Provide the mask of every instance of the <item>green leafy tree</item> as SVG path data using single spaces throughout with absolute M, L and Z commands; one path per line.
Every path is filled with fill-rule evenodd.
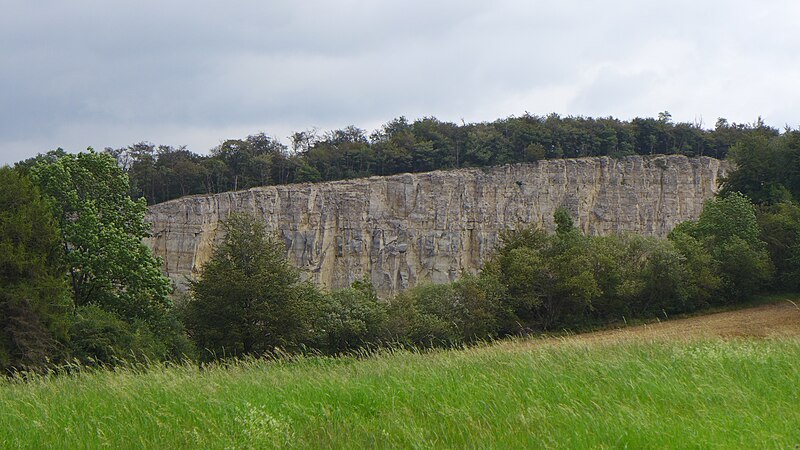
M 683 266 L 685 267 L 686 281 L 685 287 L 688 310 L 694 310 L 708 306 L 717 301 L 716 296 L 720 295 L 722 281 L 719 263 L 703 244 L 703 242 L 685 232 L 678 230 L 673 230 L 668 237 L 676 249 L 683 257 Z
M 551 238 L 542 231 L 529 228 L 524 228 L 520 230 L 510 231 L 501 234 L 501 245 L 491 260 L 486 263 L 481 271 L 481 278 L 492 280 L 501 287 L 499 309 L 500 333 L 504 335 L 515 334 L 531 326 L 536 320 L 537 312 L 545 302 L 550 301 L 551 292 L 549 288 L 553 282 L 553 274 L 546 265 L 546 254 L 552 243 Z
M 465 272 L 461 278 L 453 283 L 454 304 L 461 306 L 460 331 L 463 340 L 467 342 L 474 342 L 480 340 L 492 339 L 498 336 L 500 324 L 500 296 L 501 288 L 495 278 L 482 278 Z
M 596 254 L 591 251 L 591 240 L 581 235 L 562 234 L 556 235 L 546 260 L 549 272 L 552 276 L 552 285 L 545 287 L 550 292 L 538 314 L 538 324 L 545 329 L 550 329 L 557 324 L 577 324 L 585 321 L 588 313 L 593 307 L 595 301 L 601 296 L 602 292 L 594 273 Z
M 495 338 L 498 334 L 500 326 L 500 301 L 498 291 L 501 287 L 496 283 L 496 279 L 465 274 L 461 279 L 449 284 L 423 284 L 401 293 L 389 301 L 387 306 L 389 335 L 393 341 L 420 346 L 449 346 Z
M 467 136 L 466 146 L 463 158 L 465 165 L 482 166 L 504 164 L 512 161 L 512 149 L 511 144 L 507 138 L 495 126 L 488 124 L 480 124 L 471 129 Z
M 776 203 L 790 199 L 791 195 L 784 184 L 780 175 L 785 161 L 783 161 L 784 151 L 783 140 L 760 134 L 745 137 L 730 149 L 730 158 L 735 164 L 735 169 L 729 173 L 723 181 L 721 194 L 726 195 L 730 193 L 739 192 L 747 196 L 758 204 L 769 204 Z
M 782 289 L 795 290 L 800 289 L 800 206 L 790 202 L 783 202 L 764 209 L 759 215 L 758 219 L 761 230 L 761 237 L 766 244 L 772 260 L 776 268 L 777 287 Z
M 159 261 L 142 241 L 151 231 L 144 219 L 146 211 L 146 200 L 133 201 L 128 194 L 128 179 L 112 156 L 90 150 L 84 153 L 63 155 L 54 161 L 42 161 L 31 169 L 32 178 L 50 200 L 52 211 L 61 233 L 61 248 L 75 305 L 79 307 L 93 305 L 114 313 L 127 322 L 142 320 L 155 327 L 161 324 L 171 305 L 168 296 L 171 291 L 170 281 L 161 273 Z
M 575 228 L 573 220 L 568 210 L 564 207 L 558 207 L 554 213 L 554 221 L 556 225 L 556 234 L 562 238 L 565 238 L 571 235 L 579 234 L 578 230 Z
M 69 294 L 64 281 L 64 271 L 60 261 L 59 240 L 56 223 L 38 190 L 30 180 L 8 167 L 0 167 L 0 370 L 40 368 L 61 354 L 68 324 Z
M 688 297 L 689 288 L 687 268 L 684 264 L 685 259 L 669 240 L 649 238 L 638 238 L 643 241 L 645 250 L 645 262 L 637 273 L 642 280 L 642 291 L 637 295 L 638 301 L 638 314 L 643 316 L 656 315 L 667 312 L 672 313 L 684 312 L 694 309 Z
M 510 117 L 492 122 L 455 124 L 427 116 L 410 123 L 404 116 L 394 119 L 370 134 L 354 126 L 320 134 L 314 129 L 295 133 L 290 137 L 291 151 L 281 142 L 263 133 L 226 140 L 206 155 L 194 154 L 182 147 L 175 148 L 143 142 L 124 148 L 106 150 L 131 177 L 131 195 L 135 198 L 143 196 L 152 204 L 191 194 L 218 192 L 264 185 L 312 181 L 326 181 L 366 176 L 537 161 L 544 158 L 603 156 L 619 157 L 636 154 L 664 154 L 705 155 L 723 158 L 737 142 L 743 141 L 732 154 L 738 159 L 744 176 L 733 174 L 731 178 L 732 191 L 740 191 L 762 203 L 761 195 L 765 193 L 771 201 L 783 201 L 790 192 L 797 198 L 800 187 L 800 132 L 788 129 L 783 134 L 759 121 L 753 124 L 730 124 L 721 118 L 713 131 L 703 129 L 701 123 L 674 123 L 669 112 L 663 111 L 655 118 L 636 118 L 631 121 L 622 121 L 614 118 L 562 117 L 556 114 L 537 116 L 526 113 L 520 117 Z M 762 151 L 763 145 L 751 146 L 753 139 L 763 139 L 781 152 Z M 29 166 L 36 162 L 29 160 L 20 164 Z M 774 178 L 759 178 L 761 172 Z M 762 193 L 749 192 L 750 187 Z
M 672 233 L 685 233 L 700 242 L 719 267 L 724 299 L 731 301 L 739 301 L 745 299 L 766 285 L 771 279 L 773 271 L 766 244 L 761 238 L 755 207 L 747 197 L 735 191 L 725 196 L 717 197 L 707 201 L 698 220 L 683 222 Z
M 560 210 L 557 214 L 559 232 L 555 235 L 547 235 L 543 231 L 527 229 L 505 233 L 502 237 L 503 245 L 489 264 L 484 269 L 482 276 L 495 276 L 503 287 L 501 300 L 503 315 L 502 328 L 503 334 L 511 334 L 528 329 L 546 330 L 556 326 L 583 321 L 592 304 L 602 292 L 594 275 L 595 264 L 593 259 L 596 255 L 589 251 L 590 240 L 575 230 L 565 210 Z
M 149 360 L 154 361 L 167 359 L 173 354 L 181 354 L 172 352 L 163 336 L 156 336 L 155 331 L 140 320 L 133 323 L 124 320 L 114 313 L 103 309 L 95 305 L 88 305 L 76 308 L 69 327 L 69 347 L 71 360 L 76 360 L 87 366 L 102 365 L 113 365 L 128 360 Z M 183 354 L 187 354 L 187 348 L 182 348 Z
M 268 231 L 262 222 L 248 214 L 232 214 L 224 224 L 224 239 L 215 247 L 212 258 L 203 266 L 199 279 L 190 284 L 192 299 L 186 304 L 185 321 L 190 335 L 206 358 L 262 354 L 277 348 L 292 349 L 307 340 L 306 332 L 308 309 L 307 299 L 313 297 L 313 290 L 305 283 L 301 283 L 298 271 L 289 264 L 286 258 L 284 244 Z

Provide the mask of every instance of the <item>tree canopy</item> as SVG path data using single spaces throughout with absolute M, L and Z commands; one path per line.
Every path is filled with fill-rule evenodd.
M 712 130 L 704 129 L 700 123 L 674 123 L 669 112 L 663 111 L 655 118 L 636 118 L 627 122 L 613 118 L 562 117 L 556 114 L 541 116 L 527 114 L 489 122 L 456 124 L 427 116 L 410 122 L 405 116 L 393 119 L 371 133 L 352 125 L 324 133 L 311 129 L 291 134 L 289 147 L 273 136 L 260 133 L 242 138 L 225 140 L 206 155 L 193 153 L 184 147 L 173 147 L 142 142 L 124 148 L 106 149 L 131 178 L 130 193 L 133 198 L 145 197 L 151 205 L 189 194 L 214 193 L 265 185 L 324 181 L 411 172 L 529 162 L 547 158 L 668 154 L 725 158 L 730 146 L 747 136 L 778 137 L 778 131 L 758 121 L 753 124 L 732 124 L 721 118 Z
M 18 170 L 28 174 L 41 191 L 58 231 L 57 247 L 62 269 L 58 275 L 67 281 L 71 309 L 65 338 L 61 343 L 69 356 L 90 364 L 113 364 L 132 357 L 146 357 L 151 359 L 180 358 L 192 350 L 173 311 L 170 295 L 172 289 L 169 279 L 162 274 L 160 262 L 143 242 L 151 227 L 144 220 L 147 205 L 143 198 L 135 202 L 129 195 L 128 177 L 112 156 L 90 150 L 76 155 L 60 151 L 48 153 L 18 166 Z
M 190 288 L 192 298 L 186 306 L 185 319 L 188 331 L 199 348 L 206 352 L 206 357 L 219 356 L 259 355 L 273 350 L 277 347 L 287 348 L 301 340 L 297 338 L 305 322 L 304 302 L 314 300 L 306 297 L 314 290 L 300 280 L 298 271 L 290 265 L 286 258 L 284 244 L 268 231 L 262 222 L 247 214 L 232 214 L 224 224 L 224 238 L 215 248 L 211 259 L 204 265 L 198 280 L 192 282 Z
M 170 281 L 161 273 L 160 263 L 142 241 L 151 231 L 144 219 L 147 205 L 144 200 L 134 201 L 128 196 L 128 178 L 110 155 L 90 151 L 76 155 L 66 154 L 51 162 L 43 161 L 31 168 L 31 176 L 51 202 L 51 209 L 61 232 L 63 258 L 69 274 L 69 280 L 76 306 L 92 304 L 113 312 L 124 318 L 137 319 L 156 323 L 169 306 Z
M 788 131 L 778 137 L 770 134 L 759 133 L 744 137 L 731 147 L 730 156 L 736 167 L 724 180 L 722 193 L 739 192 L 747 196 L 757 204 L 770 205 L 800 199 L 800 131 Z
M 65 337 L 70 303 L 68 291 L 64 280 L 59 248 L 59 235 L 57 225 L 38 189 L 30 180 L 16 171 L 7 167 L 0 167 L 0 370 L 7 370 L 12 367 L 29 369 L 43 366 L 63 351 L 58 342 Z
M 737 192 L 714 198 L 707 201 L 699 219 L 682 223 L 672 231 L 671 236 L 676 239 L 682 239 L 680 235 L 685 234 L 696 240 L 712 257 L 720 271 L 724 290 L 722 294 L 729 301 L 737 301 L 748 297 L 762 288 L 770 281 L 773 274 L 773 267 L 767 249 L 766 243 L 762 240 L 755 207 L 747 197 Z

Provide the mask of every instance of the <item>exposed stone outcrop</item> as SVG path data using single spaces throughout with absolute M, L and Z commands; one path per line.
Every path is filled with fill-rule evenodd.
M 286 243 L 289 260 L 302 269 L 306 276 L 328 288 L 344 287 L 356 279 L 369 278 L 381 294 L 388 295 L 424 280 L 443 282 L 455 279 L 463 270 L 475 271 L 492 252 L 501 230 L 531 224 L 552 230 L 554 209 L 565 206 L 584 233 L 604 235 L 621 231 L 664 236 L 679 222 L 699 217 L 703 203 L 715 193 L 719 177 L 726 173 L 727 163 L 714 159 L 673 156 L 646 157 L 634 156 L 616 160 L 608 157 L 554 160 L 484 169 L 465 169 L 321 183 L 263 187 L 245 191 L 187 197 L 152 206 L 147 219 L 153 224 L 153 236 L 147 243 L 164 259 L 166 272 L 179 284 L 185 283 L 185 276 L 193 276 L 210 257 L 213 243 L 221 237 L 220 224 L 232 211 L 249 211 L 262 218 Z

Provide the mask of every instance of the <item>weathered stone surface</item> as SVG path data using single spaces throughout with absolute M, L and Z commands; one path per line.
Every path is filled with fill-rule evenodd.
M 147 243 L 164 259 L 166 272 L 179 284 L 184 284 L 187 276 L 194 276 L 211 255 L 213 243 L 222 237 L 220 223 L 233 211 L 249 211 L 260 217 L 285 240 L 289 260 L 305 271 L 305 276 L 328 288 L 348 286 L 352 281 L 368 277 L 384 296 L 426 280 L 440 283 L 455 279 L 463 270 L 475 271 L 492 252 L 501 230 L 530 224 L 554 230 L 553 213 L 558 206 L 565 206 L 584 233 L 602 235 L 624 231 L 664 237 L 678 222 L 699 217 L 703 203 L 715 193 L 719 177 L 725 174 L 727 163 L 715 159 L 674 156 L 644 157 L 634 156 L 617 160 L 605 157 L 545 161 L 486 169 L 466 169 L 320 183 L 264 187 L 215 195 L 193 196 L 151 206 L 147 220 L 153 224 L 153 236 Z

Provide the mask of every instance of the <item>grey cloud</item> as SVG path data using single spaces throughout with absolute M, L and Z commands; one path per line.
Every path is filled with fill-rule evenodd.
M 188 143 L 194 151 L 205 151 L 233 133 L 265 131 L 281 136 L 306 127 L 375 126 L 401 114 L 412 117 L 434 115 L 447 120 L 489 120 L 522 112 L 620 116 L 651 115 L 668 108 L 677 120 L 691 120 L 693 115 L 723 114 L 736 121 L 762 114 L 780 124 L 798 122 L 796 107 L 800 96 L 792 87 L 800 69 L 792 53 L 798 41 L 793 22 L 800 10 L 794 2 L 695 1 L 651 2 L 628 1 L 590 2 L 545 0 L 535 2 L 499 1 L 286 1 L 188 2 L 123 1 L 25 2 L 11 0 L 0 21 L 0 83 L 0 163 L 11 162 L 55 147 L 120 146 L 146 139 L 177 145 Z

